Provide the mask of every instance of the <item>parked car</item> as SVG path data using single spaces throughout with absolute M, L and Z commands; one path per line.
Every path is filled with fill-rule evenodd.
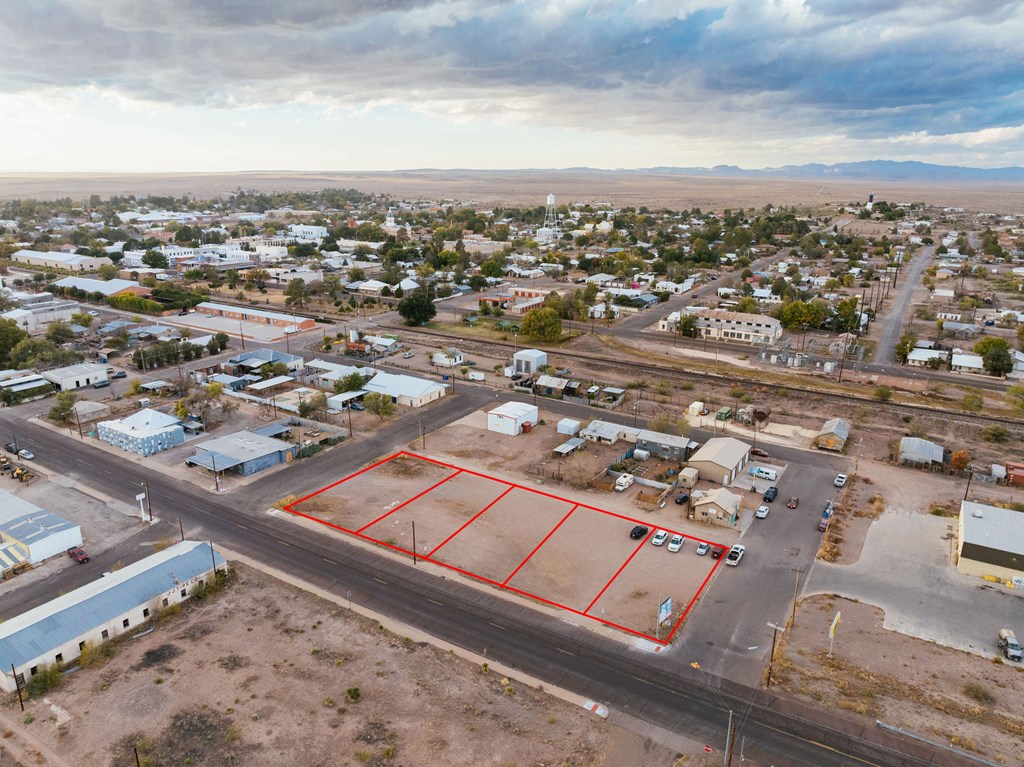
M 111 384 L 109 380 L 101 380 L 94 383 L 93 386 L 94 389 L 98 389 L 102 388 L 109 387 Z
M 768 453 L 763 449 L 755 447 L 751 449 L 751 455 L 758 457 L 764 458 L 768 458 Z
M 825 504 L 823 511 L 823 517 L 827 519 L 827 518 L 831 516 L 834 510 L 835 506 L 834 501 L 828 500 Z
M 766 505 L 762 505 L 758 507 L 755 513 L 755 517 L 759 519 L 763 519 L 767 517 L 770 511 L 770 507 Z
M 91 316 L 95 317 L 99 316 L 99 312 L 95 310 L 89 310 L 88 313 Z
M 726 550 L 722 547 L 714 547 L 711 551 L 711 555 L 713 559 L 719 559 Z
M 80 547 L 75 546 L 67 549 L 68 556 L 81 564 L 88 562 L 90 558 L 86 551 Z
M 773 501 L 777 498 L 779 491 L 777 487 L 773 486 L 767 489 L 763 495 L 763 499 L 765 502 L 769 502 Z
M 726 559 L 726 564 L 732 566 L 737 566 L 745 554 L 745 547 L 740 544 L 736 544 L 730 549 Z
M 797 509 L 799 502 L 799 498 L 794 496 L 795 497 L 791 497 L 787 503 L 787 508 L 792 509 Z
M 664 545 L 669 535 L 667 531 L 659 529 L 654 534 L 651 540 L 651 544 L 655 546 L 660 546 Z
M 710 544 L 706 541 L 702 541 L 697 544 L 696 550 L 696 554 L 699 556 L 705 556 L 708 552 L 710 548 Z
M 817 527 L 818 531 L 823 532 L 827 531 L 828 519 L 823 517 L 819 521 Z
M 847 483 L 848 479 L 847 475 L 840 473 L 835 477 L 834 482 L 834 486 L 839 487 L 844 487 Z
M 1002 649 L 1005 657 L 1009 660 L 1020 662 L 1022 659 L 1022 649 L 1015 636 L 1014 631 L 1007 629 L 1001 629 L 999 632 L 998 646 Z
M 675 503 L 679 505 L 683 505 L 687 503 L 690 497 L 689 494 L 684 493 L 679 495 L 675 497 Z
M 5 450 L 10 453 L 14 454 L 18 454 L 18 448 L 15 442 L 9 442 L 4 445 Z
M 33 460 L 35 457 L 34 453 L 33 453 L 27 449 L 21 448 L 23 449 L 19 449 L 17 454 L 21 459 L 26 460 Z
M 649 528 L 643 525 L 637 525 L 633 527 L 630 533 L 630 537 L 633 539 L 640 539 L 645 537 L 649 533 Z
M 354 401 L 350 404 L 352 409 L 358 411 L 365 411 L 365 406 L 358 402 Z
M 680 551 L 683 546 L 685 538 L 679 534 L 673 535 L 667 546 L 668 551 L 674 553 Z
M 403 353 L 402 357 L 405 359 L 409 359 L 414 357 L 414 352 L 412 351 L 408 351 L 404 353 Z
M 127 373 L 124 371 L 117 371 L 111 375 L 111 379 L 122 379 L 127 377 Z

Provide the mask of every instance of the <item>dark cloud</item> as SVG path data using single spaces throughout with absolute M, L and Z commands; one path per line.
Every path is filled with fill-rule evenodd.
M 384 98 L 408 102 L 411 107 L 444 112 L 454 103 L 491 105 L 491 109 L 529 122 L 588 129 L 597 124 L 628 128 L 642 116 L 640 130 L 694 132 L 716 130 L 770 138 L 793 134 L 833 133 L 868 139 L 918 132 L 950 133 L 1024 124 L 1020 71 L 1024 18 L 1019 2 L 855 0 L 780 0 L 776 2 L 692 0 L 519 2 L 487 0 L 185 0 L 7 0 L 0 35 L 0 91 L 14 93 L 46 88 L 100 87 L 145 100 L 225 108 L 290 102 L 301 93 L 327 105 L 357 107 Z

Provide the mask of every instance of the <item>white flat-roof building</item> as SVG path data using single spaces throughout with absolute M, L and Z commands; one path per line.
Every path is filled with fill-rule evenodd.
M 513 359 L 514 372 L 528 375 L 532 375 L 537 373 L 548 364 L 548 357 L 546 352 L 535 349 L 524 349 L 514 353 Z
M 0 570 L 25 561 L 34 564 L 64 552 L 70 547 L 82 545 L 82 536 L 80 527 L 50 512 L 5 491 L 0 491 Z
M 99 423 L 97 433 L 100 440 L 111 445 L 142 456 L 147 456 L 184 443 L 184 429 L 180 418 L 147 408 L 119 420 L 106 421 Z
M 65 277 L 53 283 L 54 287 L 79 289 L 88 293 L 99 293 L 106 297 L 112 296 L 124 291 L 141 287 L 138 282 L 131 280 L 119 279 L 103 280 L 80 277 Z
M 53 384 L 58 390 L 65 391 L 90 386 L 99 381 L 108 380 L 107 369 L 105 365 L 93 363 L 80 363 L 75 365 L 45 371 L 41 373 L 42 377 Z
M 1024 512 L 968 501 L 962 501 L 959 522 L 957 572 L 981 577 L 988 576 L 1011 582 L 1019 588 L 1024 588 Z
M 780 321 L 769 316 L 721 310 L 708 309 L 691 312 L 696 318 L 696 326 L 700 337 L 757 344 L 765 343 L 772 344 L 779 342 L 782 335 L 782 327 Z M 677 332 L 681 316 L 679 312 L 673 312 L 659 322 L 659 330 L 670 332 Z
M 5 659 L 6 666 L 0 675 L 0 688 L 9 693 L 17 690 L 12 668 L 23 680 L 40 672 L 45 666 L 69 664 L 79 656 L 87 643 L 97 645 L 144 624 L 159 610 L 186 600 L 193 589 L 213 578 L 214 567 L 223 568 L 227 562 L 205 542 L 183 541 L 123 568 L 106 574 L 94 581 L 0 624 L 0 656 Z
M 29 304 L 0 314 L 0 318 L 12 320 L 22 329 L 31 334 L 44 331 L 50 323 L 59 321 L 70 322 L 72 315 L 80 311 L 82 306 L 77 302 L 60 300 Z
M 517 401 L 511 401 L 498 406 L 487 412 L 487 430 L 511 436 L 515 436 L 529 429 L 539 421 L 539 411 L 537 406 Z

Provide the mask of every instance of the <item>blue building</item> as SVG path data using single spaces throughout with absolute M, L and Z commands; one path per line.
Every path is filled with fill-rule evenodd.
M 180 418 L 148 408 L 122 419 L 102 422 L 98 425 L 97 433 L 99 440 L 144 457 L 184 443 L 184 428 Z
M 200 466 L 218 474 L 228 471 L 244 476 L 248 476 L 280 464 L 291 462 L 299 449 L 297 445 L 253 431 L 243 431 L 227 436 L 213 439 L 196 446 L 197 452 L 185 460 L 187 466 Z

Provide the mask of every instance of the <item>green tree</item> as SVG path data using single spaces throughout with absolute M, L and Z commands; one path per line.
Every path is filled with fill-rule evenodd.
M 980 356 L 985 357 L 996 350 L 1004 350 L 1008 351 L 1010 347 L 1009 343 L 1004 339 L 996 337 L 987 337 L 977 342 L 973 347 L 973 351 Z
M 217 342 L 218 350 L 222 352 L 227 348 L 229 341 L 229 336 L 222 332 L 216 333 L 213 339 Z
M 62 320 L 58 320 L 50 323 L 47 328 L 46 339 L 59 346 L 74 340 L 75 334 L 68 323 Z
M 5 360 L 10 358 L 11 350 L 19 344 L 23 340 L 28 338 L 28 333 L 24 330 L 18 327 L 16 321 L 9 319 L 0 319 L 0 360 Z
M 294 308 L 304 308 L 309 296 L 308 288 L 304 280 L 300 278 L 296 278 L 289 281 L 284 291 L 285 301 L 286 306 Z
M 79 313 L 74 313 L 71 318 L 72 323 L 83 327 L 88 328 L 93 324 L 94 318 L 93 316 L 84 312 Z
M 111 264 L 101 264 L 97 270 L 97 276 L 102 280 L 106 281 L 117 278 L 118 273 L 117 267 Z
M 882 402 L 887 402 L 891 400 L 893 392 L 891 388 L 887 386 L 880 386 L 875 389 L 874 394 L 875 398 Z
M 425 324 L 436 315 L 436 307 L 427 294 L 423 289 L 419 289 L 404 297 L 398 302 L 397 311 L 409 325 L 421 325 Z
M 756 299 L 750 296 L 746 296 L 737 301 L 736 311 L 742 313 L 755 314 L 759 314 L 759 305 Z
M 156 269 L 164 269 L 168 268 L 168 261 L 165 255 L 156 251 L 148 250 L 142 257 L 141 261 L 145 266 Z
M 1002 377 L 1006 375 L 1012 371 L 1014 367 L 1014 361 L 1008 349 L 997 347 L 990 351 L 987 355 L 983 357 L 983 362 L 985 369 L 990 375 Z
M 696 338 L 699 330 L 698 326 L 697 317 L 692 314 L 686 313 L 681 316 L 678 325 L 677 331 L 681 337 Z
M 521 325 L 523 333 L 532 340 L 552 342 L 558 341 L 561 337 L 562 329 L 562 321 L 557 311 L 549 307 L 531 309 L 526 313 Z
M 55 403 L 50 409 L 47 416 L 53 421 L 59 423 L 65 423 L 69 418 L 73 410 L 75 402 L 78 400 L 78 395 L 72 391 L 62 391 L 57 393 Z
M 332 382 L 332 388 L 335 393 L 340 393 L 352 391 L 356 391 L 362 388 L 366 380 L 362 373 L 358 372 L 354 372 L 347 375 L 342 378 L 336 379 Z
M 389 397 L 378 392 L 372 392 L 363 397 L 363 403 L 368 412 L 378 416 L 381 421 L 394 414 L 396 409 L 394 404 Z
M 905 362 L 910 352 L 914 347 L 917 341 L 917 335 L 911 332 L 907 332 L 902 334 L 895 348 L 896 353 L 901 362 Z

